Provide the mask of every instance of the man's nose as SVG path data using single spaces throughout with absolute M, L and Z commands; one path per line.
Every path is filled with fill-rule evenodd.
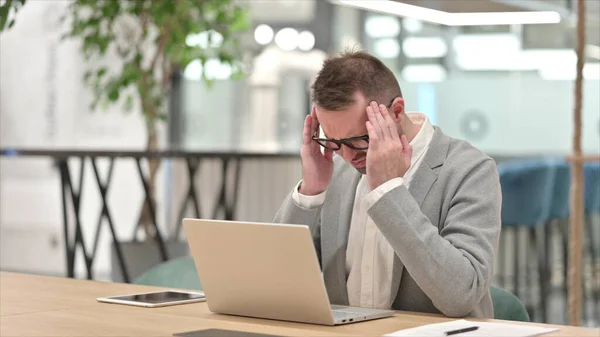
M 354 159 L 356 154 L 356 150 L 350 148 L 344 145 L 343 145 L 341 149 L 339 150 L 338 151 L 338 155 L 340 150 L 342 153 L 342 157 L 343 157 L 345 161 L 350 162 Z

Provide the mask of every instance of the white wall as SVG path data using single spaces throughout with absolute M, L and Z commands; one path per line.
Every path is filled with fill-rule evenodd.
M 73 43 L 59 44 L 59 25 L 50 17 L 64 9 L 65 2 L 54 1 L 25 6 L 19 14 L 17 23 L 11 31 L 0 36 L 0 77 L 2 85 L 0 89 L 0 142 L 3 147 L 42 147 L 55 148 L 71 144 L 75 141 L 74 126 L 78 123 L 77 112 L 80 102 L 80 88 L 77 79 L 81 62 L 78 57 Z M 31 159 L 23 160 L 3 159 L 0 163 L 0 202 L 1 244 L 0 267 L 19 269 L 25 265 L 47 272 L 55 272 L 60 269 L 64 257 L 56 242 L 63 240 L 58 224 L 61 218 L 58 175 L 52 169 L 52 161 L 45 159 Z M 44 254 L 35 254 L 35 248 L 44 250 Z M 10 249 L 20 245 L 21 249 Z M 14 241 L 20 242 L 15 246 Z
M 466 137 L 460 130 L 460 117 L 469 110 L 477 110 L 488 118 L 490 122 L 489 134 L 484 138 L 472 143 L 488 153 L 498 155 L 536 155 L 540 154 L 559 155 L 568 154 L 572 149 L 574 84 L 570 81 L 545 81 L 533 74 L 501 74 L 495 75 L 464 75 L 436 84 L 438 124 L 450 135 L 461 138 Z M 583 150 L 591 154 L 598 154 L 600 150 L 600 80 L 586 80 L 584 84 L 583 109 Z

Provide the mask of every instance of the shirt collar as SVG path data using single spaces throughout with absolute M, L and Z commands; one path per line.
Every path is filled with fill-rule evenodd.
M 425 153 L 433 137 L 434 132 L 434 128 L 429 119 L 425 114 L 417 112 L 407 112 L 407 116 L 412 122 L 422 126 L 410 143 L 412 150 L 411 166 Z

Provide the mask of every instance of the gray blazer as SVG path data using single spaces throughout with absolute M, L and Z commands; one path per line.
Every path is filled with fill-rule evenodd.
M 493 318 L 493 308 L 490 291 L 494 263 L 501 227 L 501 191 L 497 169 L 494 161 L 467 142 L 451 138 L 435 127 L 434 135 L 424 159 L 411 181 L 410 188 L 399 186 L 386 194 L 367 211 L 396 253 L 392 281 L 393 309 L 443 314 L 452 317 L 470 316 L 474 317 Z M 300 208 L 289 193 L 275 217 L 276 223 L 303 224 L 310 227 L 320 261 L 329 298 L 332 304 L 348 305 L 345 264 L 349 231 L 356 188 L 361 175 L 351 166 L 335 155 L 335 169 L 322 206 L 310 209 Z

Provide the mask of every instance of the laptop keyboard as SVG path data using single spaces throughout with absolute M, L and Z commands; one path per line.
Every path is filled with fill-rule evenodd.
M 333 310 L 333 314 L 334 320 L 344 320 L 352 318 L 360 317 L 365 315 L 364 313 L 354 312 L 346 310 Z

